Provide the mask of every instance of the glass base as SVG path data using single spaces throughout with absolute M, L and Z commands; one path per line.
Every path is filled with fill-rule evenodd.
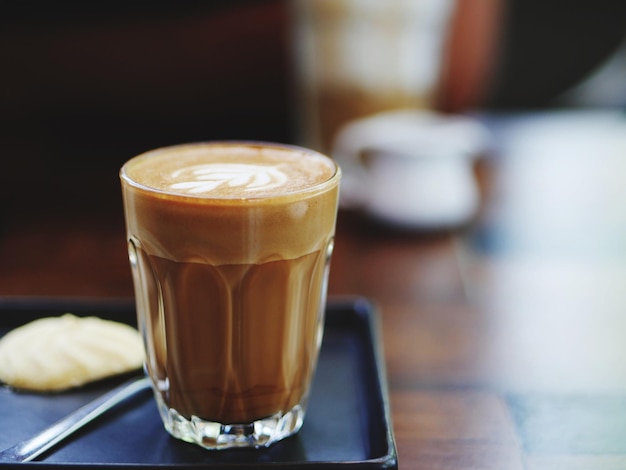
M 196 444 L 204 448 L 214 450 L 236 448 L 257 448 L 268 447 L 272 444 L 296 433 L 302 426 L 305 413 L 302 405 L 297 405 L 286 413 L 281 413 L 246 424 L 225 424 L 203 420 L 194 416 L 190 419 L 181 415 L 175 410 L 169 408 L 157 399 L 160 413 L 166 430 L 174 437 L 184 441 Z

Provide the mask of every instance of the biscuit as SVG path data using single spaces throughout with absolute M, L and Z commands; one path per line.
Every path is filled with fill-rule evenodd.
M 0 381 L 15 389 L 43 392 L 56 392 L 81 386 L 93 381 L 139 369 L 143 366 L 144 354 L 141 336 L 137 330 L 128 325 L 95 317 L 78 317 L 69 313 L 58 317 L 48 317 L 39 319 L 12 330 L 0 339 Z

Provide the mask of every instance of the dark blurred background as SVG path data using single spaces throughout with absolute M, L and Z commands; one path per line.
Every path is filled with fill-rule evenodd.
M 76 1 L 42 2 L 1 2 L 0 25 L 0 140 L 3 156 L 1 198 L 6 218 L 29 216 L 32 211 L 63 211 L 68 206 L 81 206 L 90 211 L 119 210 L 117 171 L 122 163 L 133 155 L 158 146 L 198 140 L 243 138 L 289 140 L 289 125 L 285 89 L 286 56 L 283 34 L 286 21 L 279 1 L 191 1 L 179 2 L 131 0 L 127 2 L 86 2 Z
M 122 2 L 44 1 L 7 1 L 0 3 L 0 142 L 3 156 L 0 176 L 1 226 L 42 212 L 64 214 L 69 207 L 91 214 L 110 215 L 117 222 L 121 217 L 117 172 L 123 161 L 143 151 L 164 145 L 214 139 L 257 139 L 292 143 L 295 139 L 288 1 L 279 0 L 175 1 L 133 0 Z M 626 33 L 626 2 L 602 0 L 564 3 L 558 0 L 460 0 L 463 9 L 454 22 L 459 34 L 449 53 L 452 60 L 442 87 L 441 108 L 447 111 L 532 109 L 567 104 L 557 100 L 569 88 L 579 82 L 619 48 Z M 464 26 L 473 12 L 491 9 L 497 11 L 469 26 Z M 475 31 L 482 31 L 482 41 L 466 41 Z M 464 76 L 473 68 L 482 67 L 472 81 Z

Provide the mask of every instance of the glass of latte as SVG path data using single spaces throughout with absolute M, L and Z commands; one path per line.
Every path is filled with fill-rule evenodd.
M 341 171 L 332 160 L 311 150 L 284 145 L 249 142 L 216 142 L 181 145 L 154 150 L 130 159 L 120 170 L 129 254 L 133 277 L 139 328 L 143 336 L 146 353 L 146 371 L 151 379 L 160 415 L 169 434 L 209 449 L 267 446 L 297 432 L 302 425 L 322 337 L 329 261 L 332 253 Z

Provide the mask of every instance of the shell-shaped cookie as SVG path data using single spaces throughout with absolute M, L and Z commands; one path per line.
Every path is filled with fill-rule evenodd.
M 18 389 L 47 392 L 59 391 L 84 385 L 89 382 L 138 369 L 143 365 L 144 355 L 141 337 L 137 330 L 128 325 L 95 317 L 78 317 L 69 313 L 58 317 L 48 317 L 36 320 L 13 330 L 0 339 L 0 380 L 11 387 Z

